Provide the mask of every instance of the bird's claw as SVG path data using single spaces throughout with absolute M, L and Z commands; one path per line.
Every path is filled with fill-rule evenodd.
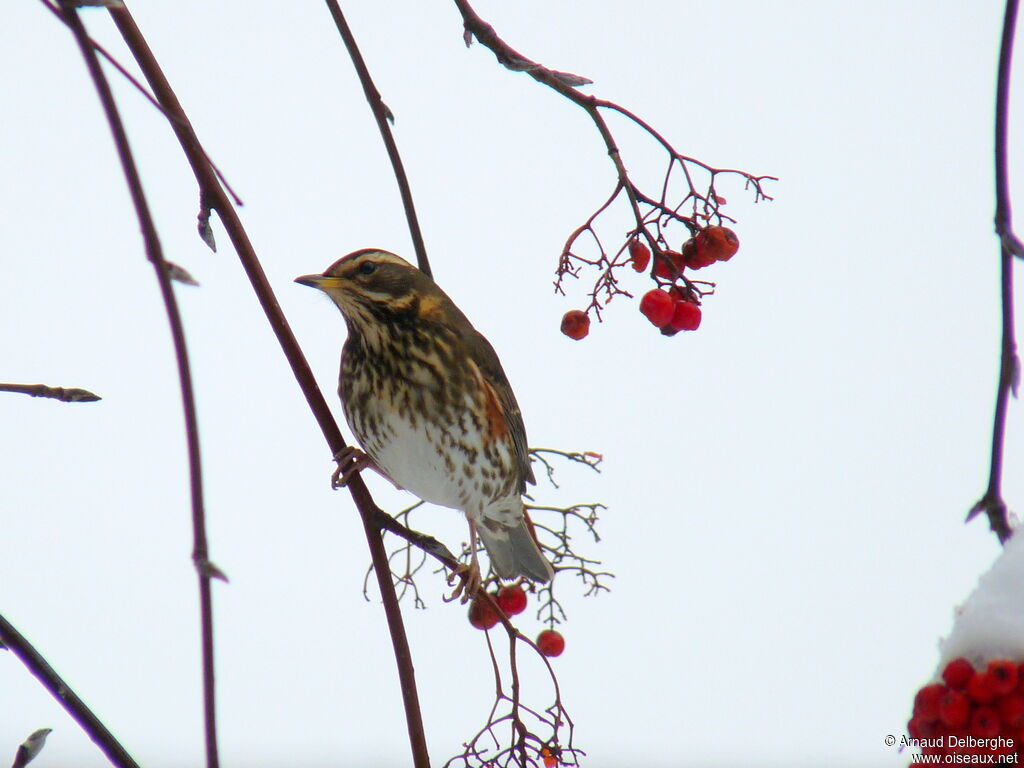
M 334 460 L 338 465 L 331 478 L 331 486 L 333 490 L 345 487 L 351 481 L 352 477 L 366 467 L 374 465 L 372 461 L 366 453 L 353 446 L 345 446 L 333 456 Z
M 337 489 L 345 487 L 351 481 L 354 476 L 364 469 L 371 469 L 394 485 L 395 489 L 402 490 L 404 489 L 381 469 L 367 453 L 353 446 L 346 446 L 336 453 L 332 459 L 339 465 L 331 477 L 332 489 Z
M 458 578 L 459 582 L 455 587 L 451 595 L 444 598 L 444 602 L 451 602 L 458 599 L 462 605 L 470 601 L 480 590 L 482 583 L 480 568 L 476 561 L 468 565 L 462 563 L 448 575 L 447 582 L 450 586 L 454 579 Z

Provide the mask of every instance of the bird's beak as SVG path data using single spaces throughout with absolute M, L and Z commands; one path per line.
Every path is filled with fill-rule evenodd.
M 294 282 L 307 286 L 317 288 L 321 290 L 325 290 L 332 287 L 337 287 L 340 282 L 340 278 L 313 274 L 311 275 L 306 275 L 296 278 Z

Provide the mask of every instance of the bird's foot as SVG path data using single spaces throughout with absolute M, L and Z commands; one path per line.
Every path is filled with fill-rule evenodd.
M 344 488 L 351 480 L 354 475 L 365 469 L 371 469 L 394 485 L 398 490 L 403 489 L 379 467 L 368 454 L 353 446 L 346 446 L 335 454 L 334 459 L 338 466 L 331 478 L 332 489 Z
M 461 564 L 449 575 L 447 581 L 450 586 L 456 578 L 460 581 L 455 587 L 451 595 L 444 598 L 444 602 L 451 602 L 459 598 L 461 604 L 465 604 L 479 592 L 482 584 L 482 579 L 479 564 L 475 557 L 469 565 Z
M 351 481 L 352 477 L 366 467 L 373 465 L 372 459 L 364 452 L 353 446 L 346 446 L 335 454 L 333 458 L 338 465 L 331 479 L 332 488 L 336 489 L 344 487 Z

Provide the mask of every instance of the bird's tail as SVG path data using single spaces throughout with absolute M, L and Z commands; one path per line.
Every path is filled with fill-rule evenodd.
M 534 581 L 547 582 L 554 576 L 551 564 L 545 559 L 532 535 L 528 522 L 520 511 L 517 519 L 513 519 L 506 522 L 497 520 L 492 517 L 483 517 L 476 528 L 487 552 L 495 572 L 501 579 L 512 579 L 521 575 Z

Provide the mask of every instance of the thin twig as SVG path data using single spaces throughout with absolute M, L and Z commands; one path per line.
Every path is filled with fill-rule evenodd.
M 0 640 L 29 670 L 53 696 L 114 765 L 120 768 L 140 768 L 134 759 L 99 719 L 33 646 L 4 616 L 0 614 Z
M 966 516 L 968 521 L 983 511 L 987 514 L 991 529 L 1002 544 L 1013 534 L 1008 521 L 1007 508 L 1001 488 L 1007 408 L 1011 392 L 1016 395 L 1020 366 L 1016 351 L 1013 298 L 1013 275 L 1014 257 L 1024 255 L 1020 242 L 1014 233 L 1008 174 L 1008 109 L 1012 56 L 1018 5 L 1018 0 L 1006 0 L 998 69 L 995 124 L 995 161 L 996 195 L 995 231 L 999 237 L 1001 272 L 1001 312 L 1002 330 L 1000 364 L 993 425 L 989 481 L 984 495 Z
M 182 322 L 162 249 L 132 154 L 126 133 L 110 88 L 99 62 L 96 52 L 74 7 L 69 0 L 60 0 L 62 14 L 76 39 L 96 88 L 110 127 L 143 235 L 147 257 L 153 266 L 165 306 L 174 343 L 186 430 L 189 465 L 193 530 L 193 561 L 196 566 L 200 593 L 201 633 L 207 768 L 216 768 L 219 764 L 217 744 L 214 671 L 214 650 L 211 577 L 221 573 L 210 564 L 206 534 L 198 424 L 187 349 Z
M 100 44 L 89 36 L 89 42 L 100 55 L 104 58 L 145 98 L 168 119 L 174 121 L 176 118 L 164 109 L 149 91 L 111 54 Z M 220 180 L 237 205 L 243 205 L 242 201 L 235 192 L 219 169 L 207 155 L 207 160 L 211 165 Z M 64 23 L 66 22 L 57 6 L 49 0 L 40 0 L 41 3 Z
M 399 189 L 417 259 L 419 269 L 431 277 L 432 272 L 428 259 L 408 179 L 389 124 L 394 118 L 374 84 L 372 78 L 359 50 L 355 39 L 336 0 L 325 0 L 354 65 L 388 153 Z
M 496 33 L 493 27 L 479 16 L 467 0 L 454 0 L 463 18 L 466 45 L 475 38 L 493 53 L 500 64 L 514 71 L 521 71 L 555 91 L 585 111 L 599 132 L 616 171 L 617 183 L 611 197 L 571 234 L 561 254 L 556 272 L 555 291 L 563 293 L 562 281 L 567 277 L 580 277 L 581 265 L 595 267 L 600 271 L 584 312 L 593 310 L 599 321 L 604 306 L 618 295 L 633 296 L 630 292 L 620 288 L 615 271 L 626 264 L 618 259 L 632 239 L 646 239 L 653 255 L 650 268 L 652 278 L 659 287 L 670 287 L 681 281 L 680 289 L 694 301 L 711 292 L 697 287 L 704 281 L 691 281 L 667 253 L 669 246 L 662 229 L 673 223 L 684 225 L 690 238 L 713 221 L 734 221 L 719 210 L 724 201 L 715 192 L 715 179 L 722 174 L 734 174 L 743 178 L 746 188 L 754 188 L 755 201 L 772 199 L 763 189 L 764 182 L 778 180 L 771 176 L 758 176 L 744 171 L 717 168 L 680 153 L 654 128 L 631 111 L 613 102 L 584 93 L 578 88 L 591 82 L 586 78 L 550 69 L 516 51 Z M 613 134 L 601 111 L 613 111 L 630 121 L 648 134 L 667 151 L 669 160 L 659 201 L 643 193 L 630 177 Z M 620 192 L 625 192 L 635 225 L 613 258 L 609 258 L 594 226 L 595 222 L 617 199 Z M 671 171 L 678 162 L 689 188 L 682 200 L 674 206 L 667 203 Z M 599 255 L 594 259 L 588 259 L 573 250 L 576 240 L 585 233 L 593 236 Z M 688 164 L 705 172 L 709 177 L 707 189 L 696 188 Z M 688 217 L 678 212 L 688 203 L 692 203 L 693 213 Z M 667 270 L 668 276 L 659 274 L 659 268 Z
M 346 443 L 279 304 L 238 215 L 220 184 L 180 103 L 127 8 L 109 8 L 110 13 L 158 100 L 177 119 L 170 121 L 199 185 L 201 198 L 207 206 L 216 210 L 251 284 L 333 456 L 346 447 Z M 363 480 L 356 474 L 347 485 L 362 519 L 388 623 L 398 670 L 410 739 L 416 768 L 426 768 L 429 762 L 411 655 L 376 516 L 377 508 Z
M 41 397 L 59 400 L 63 402 L 96 402 L 103 398 L 87 390 L 79 388 L 72 388 L 52 387 L 41 384 L 32 385 L 8 383 L 0 383 L 0 391 L 25 394 L 35 397 Z

